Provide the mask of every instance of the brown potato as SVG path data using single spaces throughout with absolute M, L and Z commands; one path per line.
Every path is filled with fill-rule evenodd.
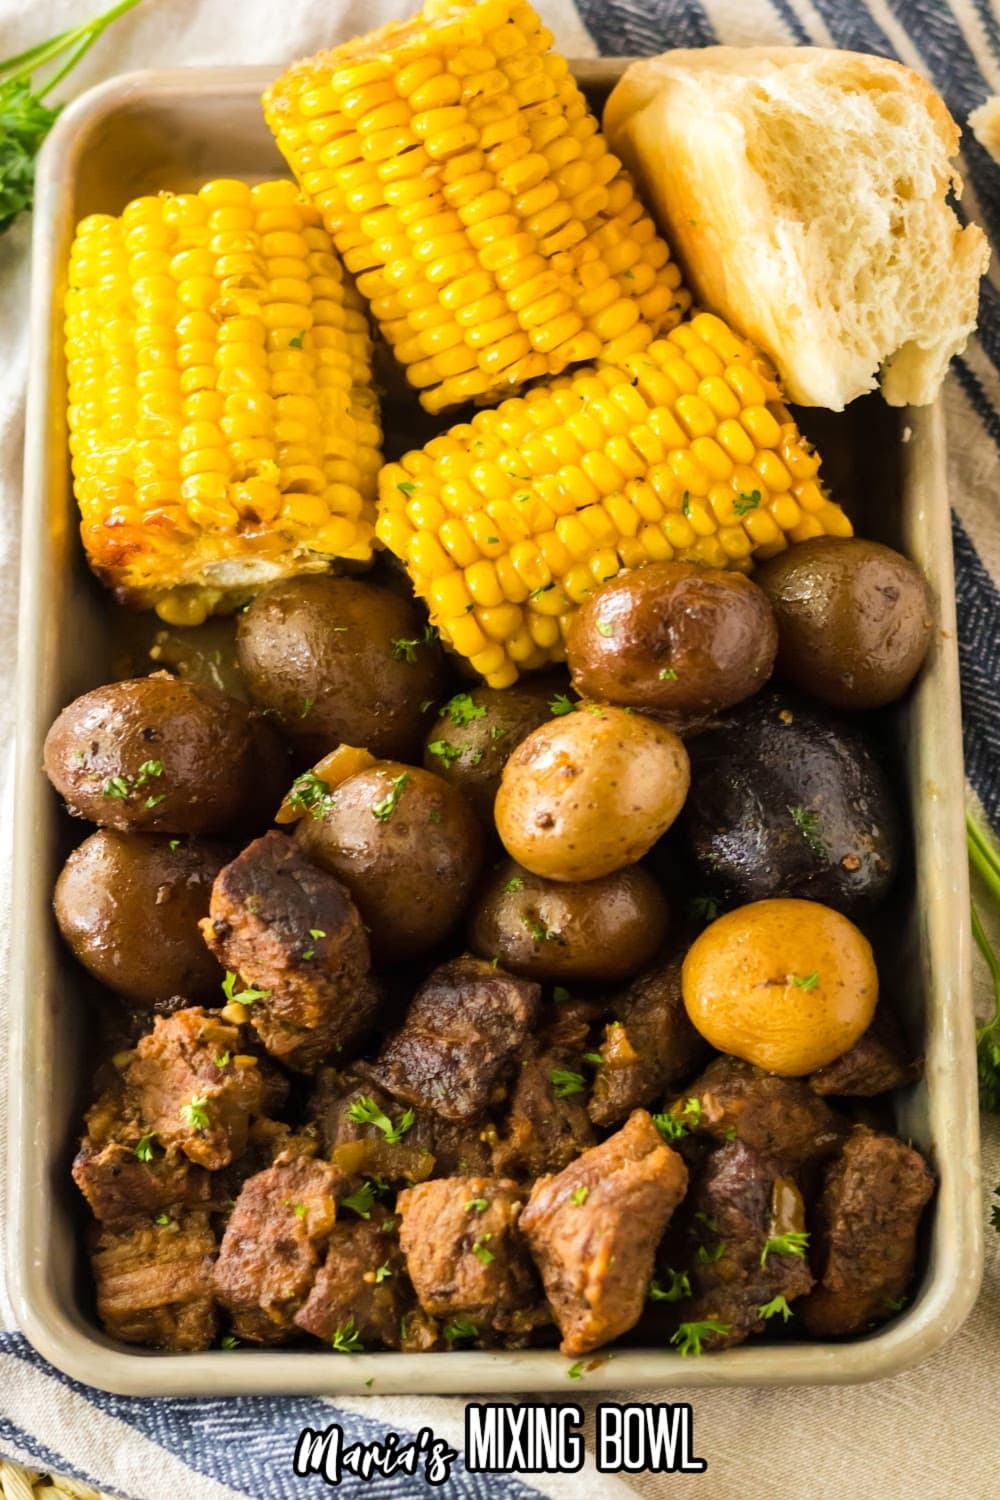
M 889 547 L 865 539 L 821 537 L 800 543 L 762 565 L 755 578 L 769 597 L 777 619 L 779 638 L 777 668 L 784 678 L 827 703 L 845 709 L 872 709 L 901 698 L 920 667 L 928 649 L 934 625 L 933 601 L 925 577 L 913 563 Z
M 682 807 L 689 785 L 689 762 L 683 743 L 670 729 L 651 719 L 620 708 L 584 704 L 534 730 L 515 751 L 504 769 L 495 807 L 496 830 L 509 854 L 534 873 L 553 880 L 576 881 L 593 880 L 640 859 L 675 820 Z
M 549 676 L 543 680 L 524 682 L 504 690 L 476 687 L 457 694 L 444 705 L 427 735 L 423 758 L 424 766 L 464 792 L 481 816 L 492 828 L 494 804 L 503 768 L 515 748 L 533 730 L 553 717 L 551 704 L 557 693 L 565 693 L 565 677 Z
M 697 718 L 740 701 L 760 689 L 772 671 L 777 643 L 776 625 L 766 597 L 756 585 L 740 573 L 711 570 L 680 562 L 658 562 L 612 579 L 583 604 L 573 620 L 567 642 L 567 657 L 574 687 L 585 697 L 667 714 L 682 719 Z
M 186 1001 L 220 1003 L 223 972 L 206 947 L 197 924 L 208 913 L 212 882 L 234 851 L 226 845 L 204 842 L 187 843 L 162 837 L 101 830 L 91 835 L 70 855 L 55 885 L 54 908 L 60 931 L 79 962 L 101 982 L 137 1006 L 149 1006 L 182 995 Z
M 630 978 L 648 964 L 665 939 L 670 918 L 665 896 L 650 874 L 642 867 L 632 866 L 596 880 L 577 883 L 555 882 L 540 878 L 511 860 L 499 865 L 480 894 L 468 928 L 471 950 L 485 958 L 496 958 L 505 970 L 540 981 L 610 983 Z
M 280 801 L 288 776 L 287 756 L 271 729 L 246 706 L 208 687 L 158 674 L 97 687 L 64 708 L 46 736 L 43 759 L 46 772 L 72 814 L 121 831 L 204 834 L 269 822 Z
M 349 890 L 369 930 L 373 952 L 378 962 L 409 959 L 430 949 L 445 938 L 462 918 L 481 868 L 483 839 L 481 827 L 463 795 L 434 774 L 396 762 L 383 762 L 346 779 L 331 794 L 319 800 L 297 824 L 295 836 L 308 857 L 340 878 Z
M 442 654 L 417 604 L 389 590 L 355 579 L 310 575 L 284 580 L 263 591 L 240 617 L 237 638 L 238 659 L 252 699 L 275 715 L 282 732 L 310 759 L 316 760 L 341 742 L 368 749 L 378 757 L 407 758 L 418 754 L 428 715 L 422 705 L 438 696 L 443 678 Z

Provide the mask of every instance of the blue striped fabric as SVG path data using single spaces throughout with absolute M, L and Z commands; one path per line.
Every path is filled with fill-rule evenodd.
M 190 1494 L 284 1500 L 327 1490 L 322 1478 L 295 1479 L 290 1467 L 298 1431 L 340 1421 L 349 1441 L 367 1442 L 385 1433 L 384 1404 L 374 1402 L 371 1417 L 338 1410 L 334 1404 L 306 1398 L 156 1400 L 123 1398 L 83 1388 L 47 1365 L 18 1333 L 0 1334 L 0 1378 L 30 1381 L 30 1415 L 0 1415 L 0 1451 L 122 1494 L 122 1469 L 101 1468 L 110 1433 L 148 1447 L 154 1457 L 142 1477 L 129 1481 L 126 1500 L 157 1500 L 175 1491 L 179 1473 Z M 833 45 L 892 56 L 921 69 L 944 96 L 959 123 L 992 91 L 989 76 L 1000 82 L 1000 19 L 991 0 L 797 0 L 577 0 L 576 10 L 599 52 L 619 56 L 723 42 Z M 994 826 L 1000 825 L 1000 602 L 996 583 L 974 544 L 975 518 L 963 495 L 952 491 L 967 769 L 970 782 Z M 976 430 L 979 449 L 995 465 L 1000 445 L 1000 290 L 985 282 L 979 340 L 954 366 L 952 395 Z M 1000 244 L 1000 169 L 967 133 L 963 142 L 965 169 L 980 221 Z M 530 1500 L 548 1485 L 470 1475 L 459 1461 L 445 1493 L 470 1500 Z M 365 1483 L 347 1480 L 343 1492 L 382 1500 L 405 1500 L 432 1488 L 420 1478 L 402 1476 Z M 93 1435 L 85 1421 L 73 1429 L 73 1441 L 58 1441 L 43 1414 L 59 1400 L 80 1402 L 93 1419 Z M 569 27 L 572 0 L 547 0 L 546 14 L 558 33 L 560 13 Z M 175 1467 L 158 1474 L 155 1454 Z

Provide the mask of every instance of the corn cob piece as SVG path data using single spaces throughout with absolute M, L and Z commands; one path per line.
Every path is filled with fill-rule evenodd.
M 328 569 L 333 558 L 365 563 L 371 556 L 381 434 L 370 372 L 370 339 L 361 301 L 348 283 L 317 212 L 287 180 L 256 185 L 220 179 L 191 194 L 139 198 L 118 216 L 94 215 L 80 222 L 72 249 L 66 307 L 70 444 L 83 541 L 91 566 L 124 602 L 150 607 L 174 625 L 196 623 L 215 609 L 234 607 L 275 577 Z
M 783 405 L 773 372 L 762 356 L 713 315 L 701 313 L 619 365 L 604 363 L 555 379 L 451 429 L 381 470 L 377 535 L 403 562 L 443 639 L 495 688 L 511 685 L 520 673 L 565 658 L 564 642 L 574 611 L 592 591 L 622 570 L 673 558 L 749 572 L 752 562 L 814 535 L 851 535 L 851 523 L 816 480 L 820 462 Z
M 532 380 L 599 357 L 619 358 L 646 346 L 656 332 L 675 326 L 691 302 L 679 272 L 562 58 L 550 51 L 552 36 L 524 0 L 429 0 L 420 14 L 294 66 L 263 97 L 267 120 L 304 191 L 321 210 L 326 226 L 426 409 L 432 413 L 469 400 L 486 404 Z

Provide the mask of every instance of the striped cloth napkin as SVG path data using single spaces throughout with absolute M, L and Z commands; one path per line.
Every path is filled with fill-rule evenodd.
M 534 1495 L 611 1499 L 632 1494 L 724 1500 L 823 1500 L 876 1491 L 883 1500 L 919 1493 L 926 1500 L 986 1500 L 998 1492 L 995 1464 L 980 1425 L 1000 1383 L 1000 1266 L 992 1235 L 984 1294 L 970 1323 L 948 1347 L 919 1370 L 880 1385 L 846 1390 L 695 1392 L 695 1450 L 709 1462 L 708 1476 L 597 1476 L 590 1459 L 580 1475 L 504 1479 L 472 1475 L 459 1462 L 443 1493 L 480 1500 L 525 1500 Z M 458 1450 L 462 1446 L 463 1402 L 418 1396 L 347 1401 L 307 1399 L 127 1399 L 85 1389 L 46 1365 L 17 1331 L 0 1283 L 0 1402 L 0 1455 L 30 1467 L 73 1477 L 130 1500 L 164 1500 L 182 1493 L 204 1500 L 284 1500 L 321 1491 L 321 1479 L 295 1479 L 290 1462 L 299 1430 L 341 1421 L 349 1440 L 369 1441 L 389 1429 L 413 1434 L 427 1424 Z M 893 56 L 923 73 L 942 93 L 960 124 L 988 94 L 1000 92 L 1000 15 L 991 0 L 580 0 L 538 0 L 564 55 L 651 53 L 676 45 L 817 43 Z M 972 791 L 996 827 L 1000 819 L 1000 531 L 995 502 L 1000 419 L 1000 256 L 984 284 L 979 337 L 956 363 L 946 391 L 964 698 L 966 763 Z M 411 9 L 405 0 L 239 0 L 148 0 L 109 31 L 73 79 L 80 90 L 112 73 L 153 65 L 274 62 L 307 53 Z M 0 785 L 9 786 L 14 625 L 29 225 L 0 238 L 0 629 L 8 648 L 0 657 Z M 95 0 L 0 0 L 0 51 L 11 54 L 101 8 Z M 1000 246 L 1000 170 L 969 134 L 964 140 L 965 214 L 978 220 Z M 421 1479 L 402 1476 L 369 1485 L 347 1481 L 350 1494 L 402 1500 L 431 1489 Z M 987 1184 L 1000 1180 L 1000 1131 L 984 1119 Z M 9 860 L 0 864 L 0 943 L 9 906 Z M 0 1073 L 0 1138 L 5 1134 L 5 1083 Z M 0 983 L 0 1035 L 4 1030 L 5 989 Z

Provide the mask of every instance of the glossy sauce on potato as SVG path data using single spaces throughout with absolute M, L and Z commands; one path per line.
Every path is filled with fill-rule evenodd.
M 738 702 L 757 691 L 771 674 L 777 645 L 777 630 L 766 596 L 743 574 L 698 568 L 691 563 L 659 562 L 612 579 L 581 606 L 572 623 L 567 643 L 567 658 L 575 688 L 583 696 L 684 718 L 701 716 Z
M 508 853 L 530 870 L 549 879 L 567 881 L 593 880 L 640 859 L 678 816 L 689 787 L 689 762 L 683 744 L 671 730 L 651 719 L 615 707 L 581 704 L 574 710 L 544 724 L 527 736 L 505 765 L 495 806 L 496 828 Z

